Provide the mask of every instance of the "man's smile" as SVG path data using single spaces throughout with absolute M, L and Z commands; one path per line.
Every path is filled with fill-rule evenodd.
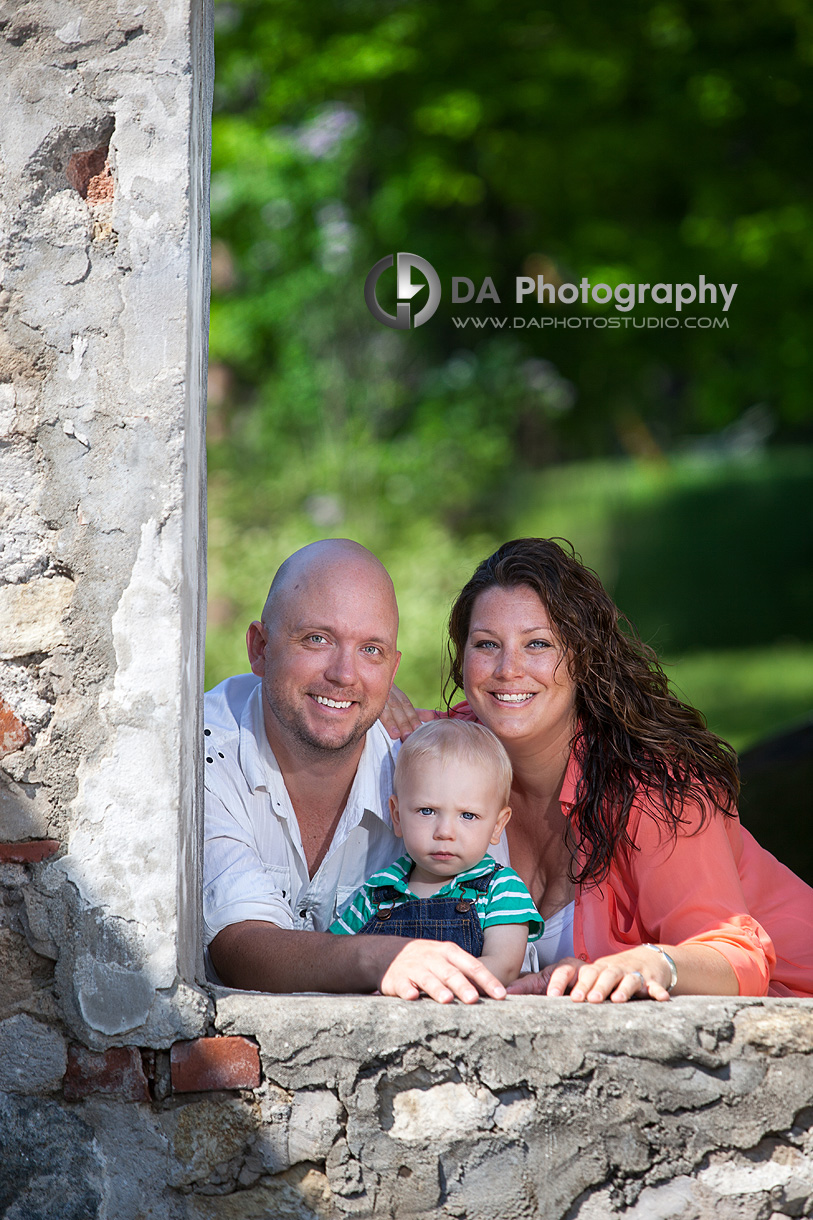
M 337 700 L 321 695 L 310 695 L 320 706 L 341 710 L 345 710 L 351 707 L 355 701 L 351 700 Z

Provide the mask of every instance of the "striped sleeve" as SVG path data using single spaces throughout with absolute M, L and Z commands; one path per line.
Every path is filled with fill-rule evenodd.
M 486 908 L 482 920 L 484 930 L 491 926 L 510 924 L 528 924 L 529 940 L 539 939 L 543 931 L 544 924 L 523 881 L 512 869 L 503 866 L 492 881 L 488 891 Z
M 357 933 L 367 924 L 374 913 L 374 908 L 369 896 L 368 885 L 364 884 L 358 891 L 350 904 L 336 919 L 328 928 L 329 932 L 338 935 L 352 935 Z

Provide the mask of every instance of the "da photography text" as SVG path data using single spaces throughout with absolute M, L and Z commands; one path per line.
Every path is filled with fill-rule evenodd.
M 515 277 L 515 303 L 519 305 L 562 306 L 611 306 L 617 313 L 628 314 L 638 306 L 670 306 L 676 315 L 689 305 L 712 305 L 727 314 L 738 286 L 712 283 L 701 273 L 696 282 L 595 284 L 584 276 L 577 284 L 546 280 L 544 275 Z M 367 276 L 364 291 L 366 304 L 374 318 L 383 325 L 402 330 L 419 327 L 431 319 L 439 307 L 443 293 L 440 277 L 429 261 L 413 253 L 399 252 L 378 261 Z M 452 322 L 459 328 L 484 329 L 488 327 L 520 329 L 527 327 L 564 326 L 568 328 L 619 329 L 632 325 L 636 328 L 727 328 L 728 320 L 703 316 L 637 318 L 593 315 L 555 317 L 493 316 L 470 317 L 453 317 Z M 449 283 L 451 304 L 503 304 L 492 277 L 486 277 L 478 284 L 469 276 L 452 276 Z M 386 272 L 395 272 L 395 313 L 382 308 L 377 292 L 379 283 Z

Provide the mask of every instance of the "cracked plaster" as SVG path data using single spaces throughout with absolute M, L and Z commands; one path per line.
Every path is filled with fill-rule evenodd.
M 201 680 L 199 552 L 184 550 L 200 534 L 207 275 L 207 97 L 211 82 L 207 25 L 209 9 L 178 0 L 80 0 L 66 4 L 52 0 L 0 3 L 0 60 L 7 93 L 3 112 L 0 219 L 3 333 L 0 356 L 0 694 L 30 731 L 25 746 L 4 757 L 0 789 L 3 838 L 55 837 L 63 847 L 57 858 L 39 867 L 28 905 L 39 910 L 36 943 L 56 955 L 56 994 L 72 1034 L 99 1046 L 136 1030 L 161 1045 L 204 1028 L 208 1001 L 191 987 L 198 965 L 194 807 L 197 723 L 193 708 Z M 190 158 L 190 131 L 199 122 L 203 133 Z

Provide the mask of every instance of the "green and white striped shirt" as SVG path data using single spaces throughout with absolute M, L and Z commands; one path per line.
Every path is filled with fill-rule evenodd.
M 527 924 L 529 928 L 529 940 L 536 940 L 542 933 L 544 924 L 524 883 L 512 869 L 504 866 L 495 873 L 486 892 L 482 894 L 464 887 L 466 881 L 475 879 L 494 868 L 496 862 L 487 854 L 480 862 L 448 881 L 433 897 L 471 897 L 483 931 L 494 925 Z M 327 930 L 335 934 L 357 934 L 377 912 L 372 896 L 377 887 L 390 886 L 397 892 L 396 907 L 411 900 L 421 900 L 409 890 L 408 879 L 414 864 L 408 855 L 402 855 L 391 865 L 373 874 L 357 892 L 350 903 Z

